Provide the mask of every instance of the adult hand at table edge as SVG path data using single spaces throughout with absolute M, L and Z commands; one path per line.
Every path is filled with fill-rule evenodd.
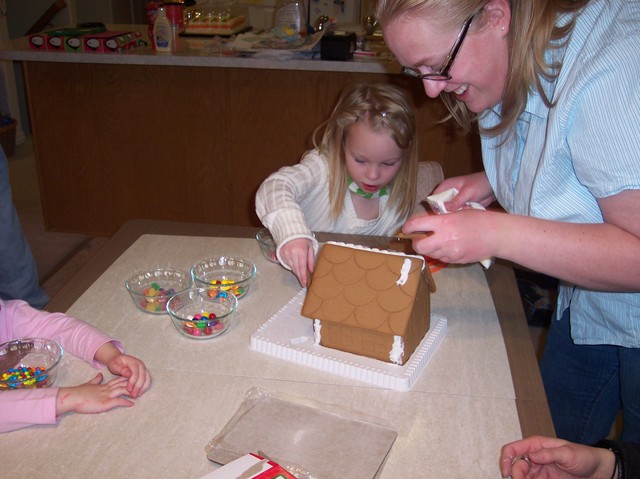
M 565 440 L 542 436 L 532 436 L 527 438 L 507 444 L 502 447 L 500 461 L 501 476 L 516 479 L 550 478 L 569 479 L 587 478 L 596 479 L 610 479 L 615 463 L 615 454 L 610 450 L 573 443 Z

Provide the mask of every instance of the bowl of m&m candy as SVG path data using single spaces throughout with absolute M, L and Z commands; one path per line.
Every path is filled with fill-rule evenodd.
M 174 325 L 179 332 L 187 337 L 200 340 L 213 338 L 222 334 L 230 327 L 234 313 L 238 305 L 238 301 L 235 295 L 225 291 L 221 291 L 212 296 L 207 288 L 193 288 L 175 295 L 167 303 L 167 311 Z
M 0 391 L 21 389 L 50 387 L 55 381 L 58 366 L 63 355 L 63 349 L 56 341 L 40 338 L 23 338 L 0 344 Z
M 207 289 L 212 298 L 216 296 L 218 292 L 228 292 L 240 299 L 244 297 L 249 291 L 252 282 L 256 274 L 256 268 L 254 264 L 246 259 L 223 256 L 219 256 L 204 260 L 194 265 L 191 270 L 192 275 L 195 287 Z
M 273 237 L 270 232 L 268 228 L 261 228 L 256 234 L 256 239 L 260 247 L 262 253 L 265 258 L 272 262 L 280 264 L 276 254 L 277 246 Z
M 192 283 L 192 279 L 189 273 L 183 270 L 166 268 L 158 268 L 139 272 L 134 274 L 126 281 L 125 286 L 129 293 L 135 305 L 141 310 L 148 313 L 157 314 L 166 314 L 166 306 L 171 296 L 189 289 Z

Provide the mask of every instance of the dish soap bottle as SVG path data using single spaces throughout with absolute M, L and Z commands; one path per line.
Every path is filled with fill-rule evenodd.
M 302 0 L 278 0 L 276 4 L 275 11 L 274 27 L 279 28 L 289 28 L 293 30 L 297 33 L 303 36 L 307 34 L 307 21 L 304 3 Z
M 173 35 L 171 23 L 167 16 L 165 7 L 163 6 L 158 7 L 156 19 L 154 25 L 153 33 L 154 37 L 156 50 L 159 52 L 171 52 L 173 48 Z

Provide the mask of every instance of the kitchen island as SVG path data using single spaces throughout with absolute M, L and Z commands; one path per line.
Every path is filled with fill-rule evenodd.
M 360 81 L 388 81 L 409 90 L 416 110 L 419 131 L 421 160 L 434 160 L 442 163 L 446 177 L 471 172 L 481 168 L 477 136 L 464 136 L 451 122 L 438 123 L 447 113 L 439 99 L 427 99 L 420 82 L 399 75 L 399 66 L 393 61 L 355 61 L 287 60 L 227 56 L 199 42 L 197 48 L 184 43 L 179 51 L 169 54 L 157 53 L 147 46 L 118 53 L 85 53 L 30 50 L 26 37 L 0 45 L 0 59 L 22 61 L 45 224 L 48 230 L 110 236 L 127 220 L 137 218 L 188 221 L 250 226 L 259 224 L 252 205 L 255 192 L 266 176 L 282 166 L 294 164 L 312 144 L 312 132 L 329 114 L 341 90 L 348 84 Z M 146 31 L 146 25 L 109 28 Z

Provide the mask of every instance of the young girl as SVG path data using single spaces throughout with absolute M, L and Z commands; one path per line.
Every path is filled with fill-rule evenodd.
M 141 360 L 123 353 L 121 344 L 84 322 L 61 313 L 49 313 L 37 310 L 21 300 L 0 301 L 0 343 L 19 338 L 34 337 L 45 337 L 59 342 L 64 350 L 91 363 L 96 367 L 105 366 L 114 374 L 120 376 L 102 384 L 102 374 L 98 373 L 90 382 L 73 387 L 5 390 L 0 392 L 0 432 L 5 432 L 36 424 L 55 424 L 66 412 L 93 413 L 105 412 L 117 407 L 129 407 L 134 405 L 133 401 L 124 397 L 137 398 L 147 391 L 151 383 L 150 373 Z
M 318 245 L 311 231 L 335 232 L 354 234 L 387 235 L 396 233 L 412 211 L 415 203 L 418 168 L 417 142 L 415 136 L 415 120 L 409 101 L 401 89 L 388 84 L 360 84 L 349 85 L 342 93 L 329 119 L 317 128 L 313 136 L 315 149 L 306 153 L 299 164 L 282 168 L 268 177 L 259 188 L 256 198 L 256 211 L 261 221 L 271 232 L 277 244 L 276 254 L 280 263 L 294 272 L 302 285 L 306 285 L 309 274 L 313 272 L 315 255 Z M 436 184 L 427 182 L 423 186 L 427 195 Z M 427 168 L 433 167 L 433 162 L 425 162 Z

